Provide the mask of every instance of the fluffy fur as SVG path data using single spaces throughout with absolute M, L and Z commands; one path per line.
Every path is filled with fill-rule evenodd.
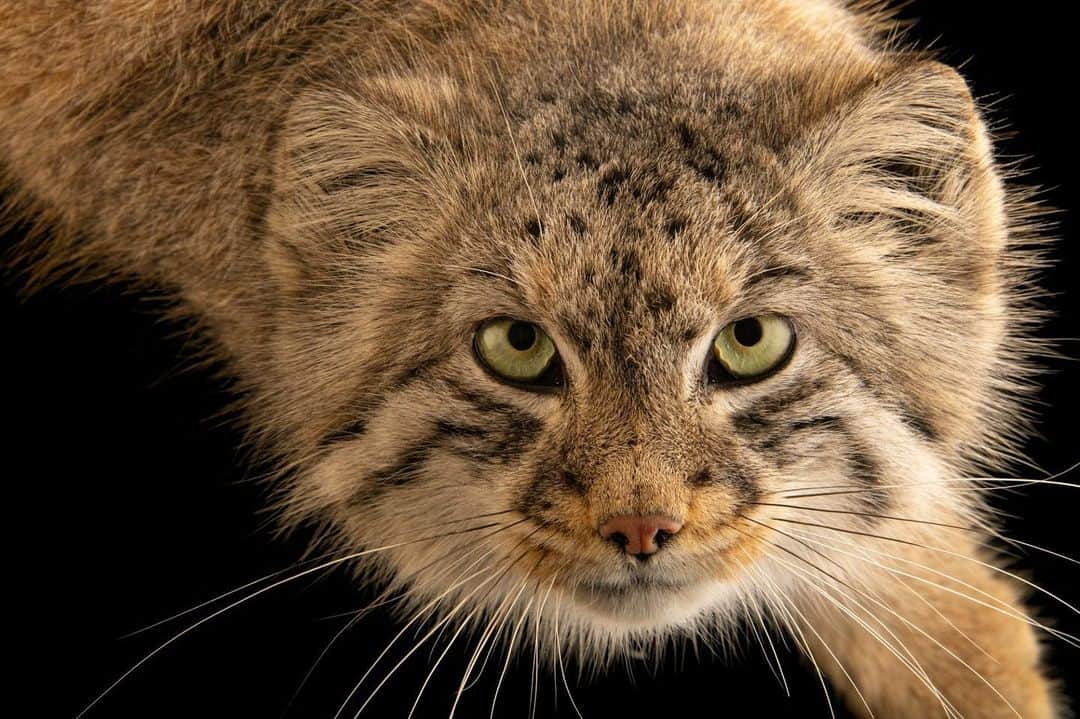
M 14 215 L 50 229 L 14 251 L 30 285 L 52 280 L 132 280 L 166 291 L 201 324 L 239 383 L 255 443 L 279 463 L 281 524 L 317 523 L 327 546 L 342 555 L 367 550 L 361 569 L 451 622 L 490 627 L 489 640 L 538 641 L 549 656 L 568 650 L 597 665 L 680 632 L 729 632 L 741 616 L 785 626 L 859 711 L 885 716 L 1058 717 L 1018 582 L 985 546 L 993 531 L 972 478 L 1006 466 L 1027 426 L 1021 403 L 1031 376 L 1034 215 L 1017 190 L 1006 190 L 977 106 L 957 72 L 891 42 L 897 32 L 879 6 L 814 0 L 351 2 L 72 0 L 27 4 L 0 2 L 0 157 Z M 485 318 L 505 315 L 540 324 L 555 340 L 567 370 L 564 390 L 540 395 L 498 383 L 477 365 L 471 334 Z M 765 311 L 790 317 L 799 340 L 786 369 L 759 383 L 710 391 L 700 379 L 711 338 L 728 322 Z M 662 552 L 640 567 L 597 535 L 606 517 L 635 512 L 678 516 L 686 526 Z

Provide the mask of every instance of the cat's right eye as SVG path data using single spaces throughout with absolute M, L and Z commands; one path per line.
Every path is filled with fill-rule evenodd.
M 474 351 L 481 364 L 497 377 L 510 383 L 528 388 L 554 387 L 561 384 L 561 373 L 559 369 L 558 353 L 550 337 L 536 324 L 510 318 L 495 318 L 481 323 L 474 336 Z

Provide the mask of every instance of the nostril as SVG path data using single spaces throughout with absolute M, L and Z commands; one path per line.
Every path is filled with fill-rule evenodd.
M 682 522 L 660 515 L 633 516 L 623 515 L 609 519 L 599 528 L 600 536 L 616 545 L 624 552 L 641 560 L 658 551 L 665 544 L 682 528 Z

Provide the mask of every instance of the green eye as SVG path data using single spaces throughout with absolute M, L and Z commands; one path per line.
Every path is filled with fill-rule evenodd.
M 557 353 L 553 342 L 536 324 L 507 318 L 499 318 L 486 321 L 477 330 L 474 342 L 476 353 L 485 366 L 498 376 L 512 382 L 551 385 L 558 384 L 558 377 L 553 375 Z
M 713 367 L 714 363 L 710 363 L 710 381 L 717 382 L 759 378 L 778 368 L 790 357 L 796 335 L 787 320 L 775 315 L 761 315 L 736 321 L 724 327 L 713 342 L 712 353 L 718 368 Z

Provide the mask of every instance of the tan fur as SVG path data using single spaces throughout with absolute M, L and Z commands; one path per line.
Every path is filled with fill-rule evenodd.
M 985 717 L 1057 717 L 1059 709 L 1041 674 L 1038 646 L 1030 630 L 1013 617 L 1021 597 L 1016 585 L 997 573 L 955 557 L 941 557 L 909 547 L 901 551 L 878 542 L 876 548 L 900 555 L 906 561 L 883 561 L 906 575 L 877 598 L 891 608 L 891 612 L 862 597 L 866 610 L 855 608 L 855 613 L 872 624 L 874 615 L 882 620 L 875 630 L 901 639 L 927 675 L 961 715 Z M 882 646 L 849 617 L 825 601 L 808 612 L 826 644 L 841 648 L 840 657 L 860 657 L 846 662 L 850 678 L 843 674 L 816 637 L 814 651 L 859 716 L 869 716 L 853 687 L 852 680 L 878 716 L 937 716 L 942 713 L 941 702 L 926 685 L 895 681 L 895 677 L 911 672 L 893 655 L 879 651 Z M 959 542 L 949 549 L 988 561 L 994 560 L 979 548 Z M 985 605 L 973 612 L 971 601 L 958 595 L 972 595 Z M 985 679 L 971 682 L 975 672 Z M 915 598 L 915 589 L 927 603 Z M 933 571 L 918 566 L 929 565 Z
M 318 522 L 330 547 L 345 553 L 401 541 L 362 566 L 392 587 L 411 587 L 415 608 L 432 597 L 466 598 L 457 621 L 491 624 L 504 639 L 519 615 L 550 656 L 554 620 L 563 628 L 562 646 L 597 664 L 674 633 L 729 631 L 749 608 L 790 629 L 859 710 L 859 691 L 880 718 L 939 715 L 947 702 L 968 717 L 1059 717 L 1017 581 L 986 567 L 997 562 L 973 541 L 991 531 L 979 499 L 962 480 L 1006 467 L 1027 427 L 1020 401 L 1029 390 L 1035 233 L 1022 194 L 1005 188 L 978 108 L 956 71 L 885 41 L 894 29 L 878 4 L 783 0 L 376 2 L 0 1 L 0 158 L 14 216 L 50 229 L 12 252 L 31 285 L 56 279 L 131 280 L 165 291 L 200 322 L 237 379 L 255 443 L 279 461 L 282 525 Z M 531 393 L 497 382 L 479 367 L 469 345 L 477 323 L 500 315 L 543 325 L 558 346 L 569 382 L 558 394 Z M 761 383 L 710 391 L 700 377 L 711 338 L 728 322 L 764 311 L 790 317 L 799 341 L 790 366 Z M 596 532 L 603 520 L 624 513 L 668 514 L 686 525 L 670 546 L 641 568 L 623 560 Z M 532 620 L 511 599 L 520 588 L 535 600 Z M 1002 601 L 1006 616 L 982 605 L 976 589 Z M 467 531 L 485 517 L 494 517 L 489 536 Z M 952 593 L 902 573 L 961 588 Z M 644 577 L 640 589 L 612 591 Z

